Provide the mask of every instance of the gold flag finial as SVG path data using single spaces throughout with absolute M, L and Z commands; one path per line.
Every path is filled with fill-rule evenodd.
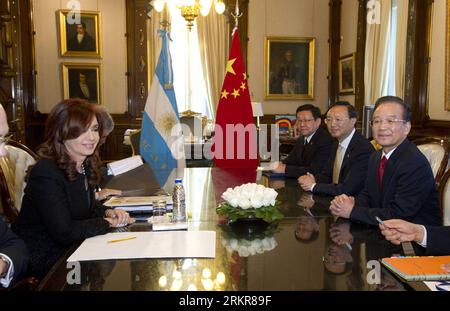
M 239 18 L 242 17 L 243 13 L 239 11 L 239 0 L 236 0 L 236 2 L 235 13 L 231 13 L 235 21 L 235 26 L 233 30 L 233 35 L 235 31 L 238 28 Z

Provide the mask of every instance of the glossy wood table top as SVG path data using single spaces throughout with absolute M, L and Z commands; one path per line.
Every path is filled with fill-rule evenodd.
M 360 225 L 334 218 L 328 211 L 330 197 L 313 197 L 300 189 L 295 180 L 272 180 L 262 177 L 257 182 L 273 187 L 278 191 L 281 211 L 286 217 L 278 223 L 268 226 L 260 222 L 240 222 L 230 225 L 216 214 L 215 209 L 221 193 L 230 187 L 254 180 L 254 174 L 242 172 L 238 176 L 213 168 L 191 168 L 184 171 L 187 210 L 190 217 L 188 230 L 214 230 L 217 234 L 215 259 L 157 259 L 135 260 L 113 260 L 82 262 L 80 284 L 68 284 L 65 279 L 70 270 L 66 268 L 66 257 L 61 259 L 40 285 L 41 290 L 185 290 L 191 289 L 204 290 L 385 290 L 402 290 L 414 288 L 420 290 L 423 283 L 404 284 L 381 266 L 377 259 L 401 253 L 401 248 L 392 245 L 383 239 L 377 227 Z M 151 224 L 137 223 L 122 230 L 139 231 L 151 230 Z M 75 246 L 67 252 L 67 257 L 75 250 Z

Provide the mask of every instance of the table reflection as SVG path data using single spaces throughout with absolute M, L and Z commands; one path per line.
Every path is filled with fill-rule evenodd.
M 215 168 L 200 169 L 192 168 L 185 170 L 186 200 L 187 207 L 190 212 L 189 230 L 212 230 L 216 232 L 216 257 L 212 259 L 197 258 L 175 259 L 112 260 L 81 263 L 82 273 L 81 284 L 73 285 L 64 282 L 67 271 L 64 259 L 42 285 L 40 289 L 75 290 L 156 290 L 161 291 L 184 290 L 378 290 L 395 289 L 404 290 L 405 286 L 389 273 L 381 269 L 378 284 L 374 283 L 371 278 L 373 260 L 401 253 L 401 248 L 388 243 L 381 235 L 377 227 L 363 226 L 333 217 L 328 210 L 330 198 L 316 196 L 303 192 L 294 180 L 286 180 L 277 190 L 281 202 L 280 209 L 285 218 L 277 223 L 261 226 L 251 224 L 229 224 L 219 220 L 215 211 L 222 190 L 232 184 L 246 179 L 226 180 L 232 177 L 229 172 L 215 172 Z M 139 223 L 120 230 L 140 231 L 151 230 L 151 224 Z M 259 180 L 263 183 L 269 180 Z

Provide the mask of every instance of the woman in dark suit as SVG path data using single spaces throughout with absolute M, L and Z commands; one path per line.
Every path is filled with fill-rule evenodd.
M 20 213 L 12 228 L 25 242 L 30 250 L 31 258 L 31 273 L 42 278 L 64 252 L 66 248 L 74 243 L 93 236 L 106 233 L 110 227 L 115 227 L 134 222 L 125 211 L 107 209 L 95 200 L 94 186 L 98 184 L 100 179 L 100 160 L 98 154 L 98 144 L 105 131 L 101 117 L 94 105 L 80 99 L 72 99 L 61 102 L 54 107 L 50 113 L 46 124 L 45 139 L 38 151 L 41 158 L 30 171 Z

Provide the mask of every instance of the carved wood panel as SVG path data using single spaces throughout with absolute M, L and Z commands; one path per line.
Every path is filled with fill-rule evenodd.
M 22 54 L 20 49 L 21 43 L 21 33 L 22 29 L 21 18 L 23 14 L 22 7 L 26 7 L 28 3 L 27 0 L 2 0 L 0 3 L 0 101 L 4 106 L 7 113 L 11 133 L 14 134 L 14 138 L 19 141 L 24 141 L 25 137 L 24 118 L 24 112 L 22 70 Z

